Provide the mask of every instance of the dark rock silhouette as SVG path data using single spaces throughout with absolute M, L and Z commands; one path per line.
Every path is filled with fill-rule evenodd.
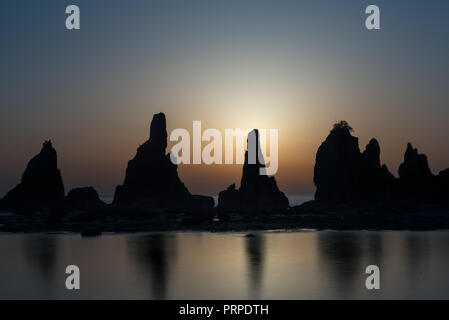
M 285 209 L 289 207 L 288 199 L 279 189 L 274 178 L 260 173 L 264 171 L 265 165 L 259 143 L 259 134 L 257 128 L 249 133 L 248 138 L 248 149 L 245 153 L 245 159 L 240 187 L 237 191 L 233 183 L 228 189 L 219 193 L 218 208 L 219 212 L 268 212 Z M 248 155 L 254 155 L 254 159 Z
M 87 211 L 104 209 L 106 205 L 103 201 L 101 201 L 97 192 L 93 187 L 85 187 L 83 188 L 76 188 L 71 190 L 67 195 L 66 200 L 67 204 L 71 210 L 76 210 Z
M 399 175 L 401 179 L 411 180 L 418 179 L 430 179 L 432 174 L 428 165 L 427 157 L 423 154 L 419 154 L 417 149 L 413 147 L 411 143 L 408 143 L 406 151 L 404 157 L 404 162 L 400 165 L 399 170 Z
M 436 188 L 435 192 L 437 198 L 443 201 L 449 201 L 449 168 L 441 171 L 440 172 L 436 178 Z
M 404 161 L 399 168 L 400 186 L 401 198 L 410 199 L 427 199 L 435 197 L 434 191 L 434 177 L 428 165 L 428 161 L 426 155 L 422 154 L 419 154 L 417 149 L 413 147 L 411 143 L 408 143 L 404 157 Z
M 317 188 L 315 196 L 315 200 L 322 202 L 331 202 L 340 203 L 358 201 L 365 201 L 390 199 L 394 195 L 396 186 L 396 180 L 385 165 L 381 166 L 380 157 L 380 147 L 377 139 L 371 139 L 362 154 L 359 149 L 358 138 L 351 135 L 352 128 L 344 121 L 335 124 L 329 135 L 319 148 L 317 152 L 314 170 L 314 182 Z
M 426 202 L 433 201 L 449 201 L 449 169 L 442 171 L 438 176 L 434 176 L 430 170 L 426 156 L 419 153 L 409 142 L 404 156 L 404 161 L 399 168 L 399 179 L 395 178 L 389 171 L 385 164 L 381 166 L 380 157 L 380 146 L 376 139 L 371 140 L 364 151 L 360 153 L 357 138 L 351 135 L 352 128 L 344 120 L 334 125 L 329 135 L 319 148 L 317 153 L 314 174 L 314 182 L 317 188 L 315 200 L 319 202 L 339 203 L 370 202 L 381 201 L 386 204 L 390 201 Z
M 326 139 L 319 148 L 316 155 L 316 161 L 314 169 L 314 183 L 317 188 L 315 198 L 318 201 L 331 202 L 345 202 L 360 198 L 360 193 L 359 184 L 361 164 L 361 155 L 358 143 L 358 138 L 351 136 L 352 128 L 349 127 L 346 122 L 343 121 L 335 125 Z
M 238 210 L 241 205 L 240 193 L 235 184 L 231 184 L 226 190 L 219 192 L 219 197 L 217 209 L 221 212 L 229 212 Z
M 170 158 L 170 154 L 166 154 L 167 141 L 166 120 L 164 113 L 159 113 L 154 115 L 150 128 L 150 138 L 142 145 L 137 150 L 136 156 L 128 162 L 125 180 L 122 186 L 117 186 L 113 204 L 117 206 L 131 207 L 137 210 L 149 211 L 184 210 L 213 210 L 213 198 L 191 194 L 179 178 L 177 171 L 177 165 L 173 164 Z
M 30 160 L 19 184 L 15 188 L 8 192 L 2 200 L 2 208 L 6 210 L 10 210 L 16 213 L 31 213 L 39 211 L 53 211 L 62 207 L 64 199 L 64 186 L 60 171 L 57 167 L 57 152 L 53 147 L 51 141 L 45 141 L 39 154 L 34 157 Z
M 431 171 L 428 164 L 428 160 L 425 154 L 420 154 L 417 149 L 413 147 L 411 143 L 408 143 L 404 157 L 404 162 L 400 165 L 399 170 L 400 197 L 401 199 L 425 202 L 445 202 L 449 201 L 449 169 L 442 170 L 438 175 L 434 175 Z
M 361 197 L 362 200 L 388 200 L 394 197 L 397 186 L 397 182 L 394 176 L 389 171 L 385 164 L 381 166 L 380 157 L 380 147 L 378 141 L 372 138 L 361 155 L 361 167 L 359 183 L 360 187 Z

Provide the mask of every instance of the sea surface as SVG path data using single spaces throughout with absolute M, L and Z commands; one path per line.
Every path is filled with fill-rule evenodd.
M 108 234 L 97 237 L 84 238 L 77 234 L 0 234 L 0 299 L 252 299 L 449 299 L 449 231 L 411 232 L 386 231 L 382 232 L 362 231 L 347 232 L 302 230 L 293 232 L 279 231 L 235 233 L 182 232 L 131 234 Z M 68 291 L 65 286 L 66 276 L 65 270 L 68 265 L 77 265 L 80 269 L 80 290 Z M 380 290 L 368 290 L 365 286 L 367 265 L 377 265 L 380 269 Z

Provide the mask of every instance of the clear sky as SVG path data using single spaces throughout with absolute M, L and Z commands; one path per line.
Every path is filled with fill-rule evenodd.
M 373 136 L 381 143 L 382 159 L 395 175 L 402 160 L 407 142 L 411 142 L 429 157 L 431 169 L 435 173 L 449 166 L 449 89 L 449 0 L 416 1 L 298 0 L 139 0 L 128 1 L 98 0 L 45 0 L 2 0 L 0 4 L 0 196 L 17 184 L 29 159 L 39 151 L 44 140 L 51 138 L 59 156 L 59 162 L 66 188 L 92 185 L 103 195 L 112 195 L 116 185 L 123 182 L 127 161 L 135 155 L 136 148 L 148 138 L 150 121 L 155 112 L 166 113 L 168 130 L 183 128 L 191 129 L 193 120 L 201 120 L 204 128 L 275 128 L 279 130 L 279 169 L 276 177 L 281 190 L 288 193 L 314 192 L 312 177 L 316 151 L 335 121 L 345 119 L 354 129 L 362 150 Z M 240 181 L 241 166 L 180 165 L 178 174 L 193 193 L 215 194 L 232 183 Z M 377 4 L 381 11 L 381 31 L 369 31 L 364 28 L 365 9 L 368 4 Z M 81 30 L 69 31 L 65 29 L 65 7 L 70 4 L 78 4 L 81 11 Z

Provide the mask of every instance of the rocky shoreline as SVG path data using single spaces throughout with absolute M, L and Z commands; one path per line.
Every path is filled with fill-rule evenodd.
M 0 232 L 26 233 L 43 232 L 73 232 L 85 235 L 97 235 L 107 232 L 125 233 L 146 232 L 193 231 L 219 232 L 269 230 L 276 230 L 295 231 L 303 229 L 330 230 L 440 230 L 449 229 L 449 204 L 431 205 L 415 205 L 409 204 L 401 209 L 374 212 L 367 208 L 342 205 L 331 210 L 325 206 L 307 203 L 301 206 L 291 208 L 274 213 L 257 215 L 251 214 L 234 213 L 222 217 L 202 216 L 186 213 L 173 213 L 133 214 L 75 213 L 60 215 L 48 215 L 44 214 L 0 216 Z

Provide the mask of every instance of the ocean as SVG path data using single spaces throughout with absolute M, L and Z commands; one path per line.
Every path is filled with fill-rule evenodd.
M 419 299 L 449 299 L 449 277 L 446 272 L 449 261 L 449 231 L 414 232 L 402 231 L 356 231 L 350 232 L 305 230 L 293 232 L 278 231 L 237 233 L 180 232 L 129 234 L 107 234 L 97 237 L 84 238 L 77 234 L 0 234 L 0 299 Z M 66 290 L 65 283 L 67 275 L 65 271 L 68 265 L 77 265 L 80 270 L 80 290 Z M 378 266 L 380 271 L 380 290 L 368 290 L 364 284 L 368 276 L 365 269 L 370 265 Z

